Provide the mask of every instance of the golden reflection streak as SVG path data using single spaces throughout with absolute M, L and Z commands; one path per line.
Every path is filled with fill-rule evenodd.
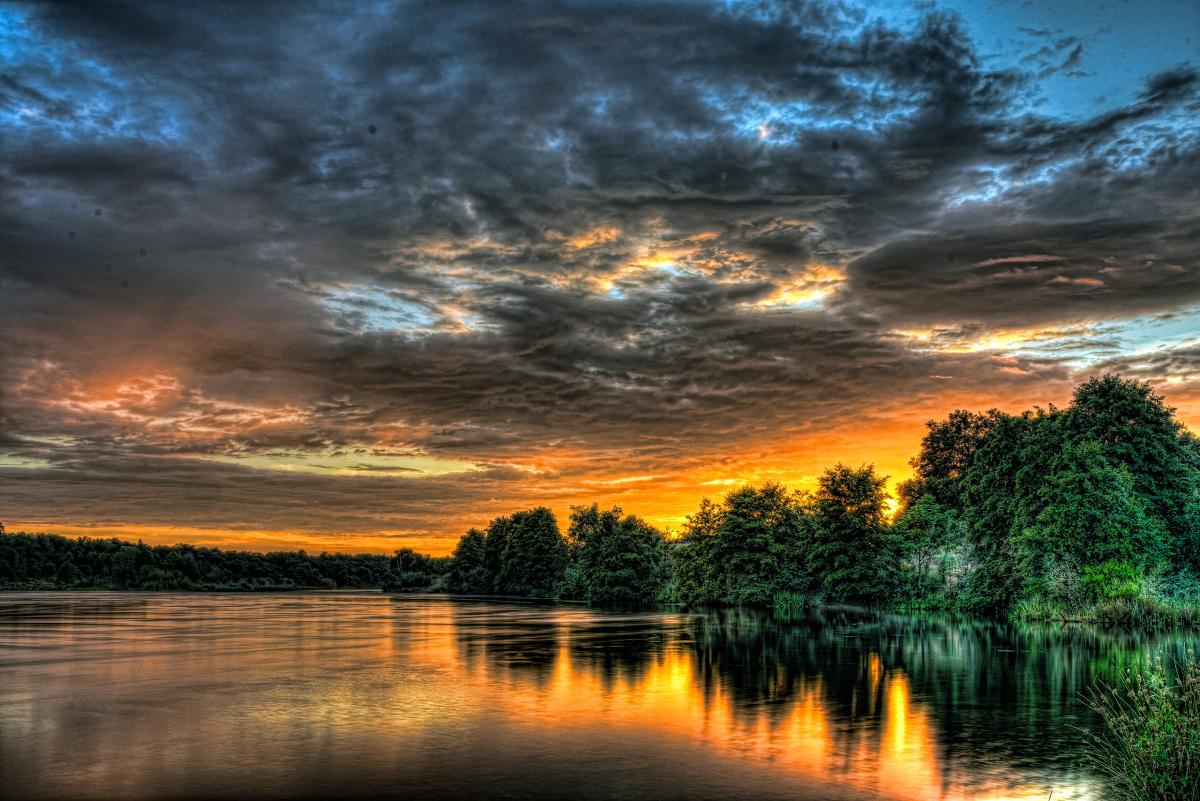
M 692 747 L 708 748 L 727 758 L 757 761 L 797 778 L 850 786 L 904 801 L 987 799 L 991 801 L 1044 798 L 1048 790 L 1023 784 L 1013 776 L 1005 786 L 994 786 L 1006 778 L 989 775 L 987 788 L 971 786 L 961 776 L 944 775 L 937 748 L 936 726 L 927 710 L 913 699 L 908 679 L 902 670 L 886 670 L 877 653 L 870 655 L 865 666 L 867 698 L 852 722 L 833 721 L 820 677 L 801 681 L 789 701 L 790 710 L 783 716 L 773 715 L 769 704 L 753 710 L 737 708 L 727 688 L 719 681 L 704 692 L 693 653 L 670 646 L 641 672 L 615 671 L 609 676 L 571 653 L 570 619 L 577 613 L 561 614 L 553 663 L 543 680 L 532 680 L 525 667 L 495 665 L 482 656 L 470 677 L 475 686 L 487 686 L 487 713 L 501 712 L 519 724 L 590 729 L 622 728 L 657 732 L 664 738 L 680 738 Z M 443 627 L 441 640 L 422 639 L 411 651 L 420 666 L 444 670 L 460 658 L 452 627 Z M 882 693 L 882 711 L 877 719 L 872 712 Z

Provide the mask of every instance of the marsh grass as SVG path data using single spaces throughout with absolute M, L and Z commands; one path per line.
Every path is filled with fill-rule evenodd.
M 800 593 L 792 592 L 778 592 L 773 595 L 773 609 L 776 615 L 786 617 L 804 613 L 810 605 L 811 599 Z
M 1021 601 L 1015 605 L 1011 613 L 1012 617 L 1021 620 L 1059 621 L 1077 623 L 1090 623 L 1148 629 L 1200 628 L 1200 603 L 1150 597 L 1146 598 L 1113 598 L 1089 604 L 1071 605 L 1037 599 Z
M 1160 658 L 1150 661 L 1144 669 L 1124 669 L 1115 684 L 1098 683 L 1087 702 L 1089 707 L 1100 716 L 1105 725 L 1104 733 L 1084 732 L 1089 755 L 1095 768 L 1106 779 L 1110 797 L 1124 801 L 1200 801 L 1200 662 L 1190 649 L 1184 658 L 1169 666 Z

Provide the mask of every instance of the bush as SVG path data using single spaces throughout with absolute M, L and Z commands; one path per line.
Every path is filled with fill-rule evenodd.
M 1112 797 L 1134 801 L 1197 801 L 1200 797 L 1200 663 L 1190 650 L 1184 659 L 1175 665 L 1173 680 L 1161 658 L 1153 660 L 1145 670 L 1127 670 L 1122 673 L 1117 686 L 1099 684 L 1087 702 L 1105 723 L 1104 735 L 1087 732 L 1089 753 L 1095 768 L 1106 778 Z
M 1083 569 L 1083 584 L 1101 601 L 1120 599 L 1135 599 L 1142 596 L 1142 580 L 1141 571 L 1129 563 L 1115 560 L 1109 560 L 1099 565 L 1088 566 Z

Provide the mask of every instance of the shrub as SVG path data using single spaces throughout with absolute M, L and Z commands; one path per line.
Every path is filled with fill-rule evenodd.
M 1083 567 L 1083 584 L 1101 601 L 1117 599 L 1135 599 L 1142 596 L 1142 582 L 1141 571 L 1129 563 L 1115 560 L 1109 560 L 1101 564 Z

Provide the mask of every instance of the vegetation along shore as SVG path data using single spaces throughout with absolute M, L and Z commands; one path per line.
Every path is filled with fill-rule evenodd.
M 0 538 L 0 586 L 11 589 L 262 590 L 297 588 L 373 588 L 574 599 L 592 602 L 788 606 L 837 602 L 1042 619 L 1134 625 L 1192 625 L 1200 623 L 1200 444 L 1149 385 L 1106 374 L 1078 386 L 1068 408 L 1036 408 L 1020 414 L 957 411 L 929 424 L 911 479 L 898 486 L 899 512 L 890 519 L 884 480 L 872 467 L 839 464 L 823 472 L 814 492 L 792 491 L 777 483 L 743 487 L 716 501 L 704 500 L 677 536 L 669 537 L 622 508 L 574 507 L 564 535 L 551 510 L 542 507 L 516 512 L 464 533 L 451 556 L 434 558 L 404 548 L 391 557 L 371 555 L 230 552 L 187 545 L 155 546 L 114 540 L 11 533 Z

